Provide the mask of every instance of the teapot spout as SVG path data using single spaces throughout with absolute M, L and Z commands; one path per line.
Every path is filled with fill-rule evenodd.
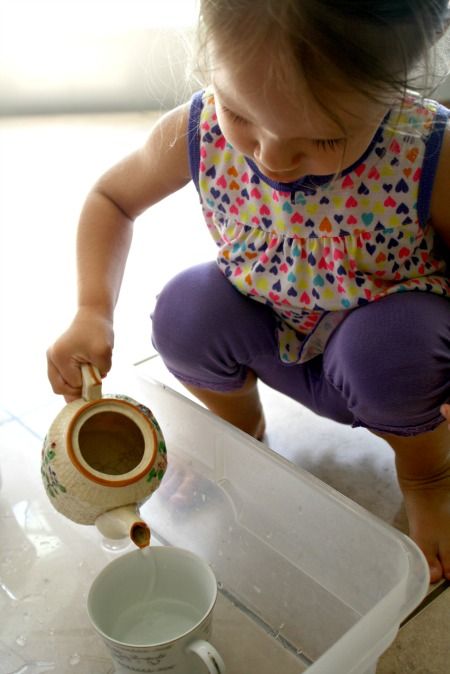
M 141 549 L 150 545 L 150 529 L 147 523 L 141 519 L 136 505 L 126 505 L 106 512 L 97 517 L 95 524 L 100 533 L 107 538 L 114 539 L 121 539 L 129 536 L 135 545 Z

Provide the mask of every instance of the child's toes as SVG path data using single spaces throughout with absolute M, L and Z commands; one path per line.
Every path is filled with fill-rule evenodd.
M 450 539 L 446 545 L 442 546 L 441 557 L 442 566 L 443 572 L 444 577 L 448 580 L 450 580 Z
M 442 565 L 438 559 L 432 560 L 427 559 L 430 570 L 430 583 L 432 584 L 437 582 L 441 580 L 443 575 Z
M 436 555 L 435 553 L 425 549 L 424 552 L 428 562 L 430 570 L 430 582 L 433 583 L 437 582 L 443 578 L 450 580 L 450 539 L 449 541 L 439 545 L 439 551 Z
M 450 423 L 450 404 L 443 404 L 440 409 L 440 412 L 443 417 Z
M 429 566 L 430 576 L 430 583 L 435 583 L 441 580 L 443 575 L 443 568 L 441 562 L 437 556 L 433 553 L 428 553 L 427 551 L 423 550 Z
M 416 543 L 422 551 L 429 565 L 430 579 L 430 583 L 435 583 L 442 579 L 443 575 L 443 564 L 439 558 L 438 547 L 439 546 L 432 543 L 427 540 L 423 540 L 420 536 L 412 536 Z

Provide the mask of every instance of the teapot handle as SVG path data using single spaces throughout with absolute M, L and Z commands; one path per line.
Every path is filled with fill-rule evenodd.
M 102 381 L 100 373 L 96 366 L 87 363 L 81 365 L 82 381 L 82 398 L 87 401 L 93 401 L 102 398 Z

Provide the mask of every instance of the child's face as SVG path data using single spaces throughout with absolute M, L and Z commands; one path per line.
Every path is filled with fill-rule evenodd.
M 234 68 L 230 60 L 215 68 L 213 82 L 219 124 L 227 140 L 238 150 L 255 161 L 261 171 L 272 180 L 280 182 L 292 182 L 306 175 L 330 175 L 353 164 L 366 150 L 387 110 L 387 106 L 375 103 L 355 91 L 339 89 L 332 91 L 325 101 L 327 108 L 336 112 L 342 126 L 333 121 L 314 99 L 305 82 L 295 78 L 295 88 L 290 89 L 287 94 L 285 85 L 278 84 L 274 77 L 268 82 L 266 69 L 262 60 L 244 66 L 240 63 Z

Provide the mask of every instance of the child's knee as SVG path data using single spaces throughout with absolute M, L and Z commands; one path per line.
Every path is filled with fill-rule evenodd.
M 406 435 L 428 430 L 440 421 L 439 407 L 449 398 L 450 360 L 447 347 L 443 343 L 446 330 L 438 320 L 433 326 L 420 319 L 413 308 L 419 308 L 427 298 L 423 294 L 423 298 L 404 296 L 402 305 L 397 301 L 384 304 L 385 299 L 369 307 L 357 310 L 345 320 L 332 339 L 325 361 L 326 376 L 345 398 L 355 420 L 355 425 L 362 425 L 375 430 L 384 430 Z M 448 311 L 448 304 L 439 305 L 440 298 L 432 298 L 434 306 Z M 391 309 L 401 309 L 395 321 Z M 448 320 L 448 316 L 443 311 L 442 321 Z
M 211 283 L 213 277 L 207 265 L 200 265 L 180 272 L 167 283 L 158 295 L 152 315 L 152 338 L 154 346 L 163 357 L 177 357 L 197 351 L 208 334 L 208 326 L 211 320 L 211 312 L 214 301 L 214 290 Z

